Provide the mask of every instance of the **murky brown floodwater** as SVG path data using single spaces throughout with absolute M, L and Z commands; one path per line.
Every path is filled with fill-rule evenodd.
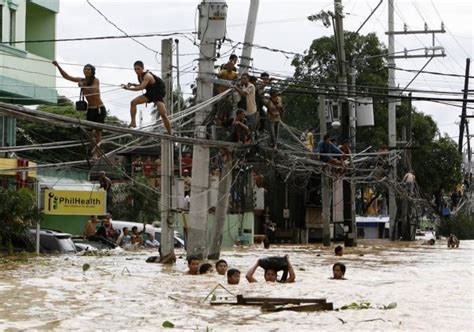
M 174 324 L 178 330 L 225 330 L 260 331 L 279 330 L 289 331 L 316 330 L 421 330 L 468 331 L 474 330 L 473 313 L 473 257 L 474 241 L 462 241 L 460 250 L 448 250 L 443 241 L 433 247 L 400 243 L 396 244 L 365 242 L 355 250 L 346 249 L 346 255 L 339 260 L 347 264 L 346 281 L 329 280 L 332 264 L 336 261 L 332 250 L 321 250 L 319 246 L 291 247 L 275 247 L 268 251 L 258 248 L 237 249 L 222 253 L 231 266 L 242 270 L 241 285 L 227 286 L 222 276 L 188 276 L 182 274 L 186 267 L 184 259 L 179 259 L 175 267 L 163 267 L 157 264 L 148 264 L 144 262 L 149 252 L 128 253 L 112 256 L 92 257 L 70 256 L 42 257 L 25 264 L 0 266 L 0 329 L 73 329 L 90 330 L 145 329 L 158 330 L 166 319 Z M 217 283 L 222 283 L 234 294 L 281 297 L 309 297 L 326 298 L 338 308 L 352 302 L 369 301 L 375 308 L 396 301 L 397 307 L 391 310 L 371 309 L 308 313 L 288 312 L 262 313 L 258 307 L 211 306 L 207 303 L 199 303 Z M 245 273 L 258 257 L 289 253 L 297 274 L 297 282 L 293 284 L 248 284 L 244 278 Z M 82 270 L 84 262 L 92 266 L 85 274 Z M 225 295 L 225 291 L 221 290 L 216 295 Z M 264 279 L 260 271 L 256 278 Z

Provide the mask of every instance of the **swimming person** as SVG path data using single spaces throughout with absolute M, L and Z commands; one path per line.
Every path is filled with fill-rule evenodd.
M 240 271 L 237 269 L 232 268 L 227 271 L 227 280 L 228 284 L 233 285 L 235 285 L 239 284 L 240 280 Z
M 339 245 L 335 248 L 335 256 L 343 256 L 343 247 Z
M 334 264 L 332 270 L 333 268 L 333 277 L 330 279 L 341 280 L 345 280 L 344 276 L 346 271 L 346 267 L 345 264 L 338 262 Z
M 216 270 L 219 275 L 225 275 L 227 271 L 228 267 L 228 265 L 226 261 L 222 259 L 221 259 L 217 261 L 215 265 Z
M 288 254 L 287 256 L 281 257 L 269 257 L 257 260 L 256 264 L 247 272 L 246 277 L 249 283 L 257 282 L 258 281 L 253 277 L 258 267 L 264 268 L 264 278 L 266 282 L 273 282 L 290 283 L 295 281 L 295 273 L 293 268 L 289 260 Z M 278 275 L 278 271 L 282 270 L 284 271 L 282 276 L 280 280 L 277 280 Z M 289 272 L 289 278 L 286 277 Z
M 199 269 L 200 261 L 197 257 L 193 256 L 192 256 L 187 259 L 188 263 L 188 270 L 186 273 L 186 274 L 193 275 L 198 275 L 199 273 Z

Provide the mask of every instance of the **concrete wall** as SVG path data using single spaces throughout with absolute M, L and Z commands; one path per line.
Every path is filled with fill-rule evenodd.
M 0 45 L 0 95 L 2 101 L 19 104 L 57 103 L 55 68 L 50 61 L 55 58 L 55 49 L 54 44 L 45 43 L 30 44 L 21 43 L 12 45 L 4 44 Z M 0 0 L 3 20 L 2 28 L 3 36 L 3 42 L 8 42 L 10 38 L 10 8 L 16 9 L 15 40 L 20 41 L 31 39 L 47 39 L 55 37 L 55 12 L 51 11 L 25 0 Z M 51 0 L 50 4 L 52 5 L 58 1 Z M 27 22 L 32 24 L 27 26 Z

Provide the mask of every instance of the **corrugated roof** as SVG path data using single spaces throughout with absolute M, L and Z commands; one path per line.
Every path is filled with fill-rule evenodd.
M 41 186 L 45 186 L 49 189 L 61 190 L 82 191 L 99 191 L 99 183 L 93 183 L 88 181 L 65 178 L 45 176 L 38 176 L 38 179 Z

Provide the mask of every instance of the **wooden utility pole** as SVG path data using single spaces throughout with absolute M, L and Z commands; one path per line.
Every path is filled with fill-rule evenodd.
M 232 154 L 226 151 L 226 157 L 223 170 L 220 175 L 220 180 L 218 190 L 218 200 L 216 206 L 215 225 L 211 234 L 208 259 L 219 259 L 221 249 L 226 216 L 228 208 L 228 199 L 232 182 L 232 167 L 233 161 Z M 251 0 L 248 16 L 246 31 L 239 69 L 239 75 L 247 72 L 250 66 L 252 51 L 252 46 L 254 39 L 259 4 L 259 0 Z
M 208 251 L 208 210 L 209 168 L 210 154 L 209 147 L 193 145 L 192 179 L 190 209 L 188 228 L 187 253 L 188 257 L 193 256 L 203 259 L 207 257 Z M 225 1 L 214 0 L 211 2 L 203 0 L 199 6 L 199 38 L 201 42 L 200 46 L 199 71 L 197 82 L 197 95 L 196 102 L 200 103 L 212 98 L 213 94 L 214 63 L 216 56 L 216 41 L 225 37 L 225 26 L 227 11 L 227 6 Z M 207 138 L 207 127 L 205 121 L 207 117 L 212 110 L 212 106 L 208 106 L 195 114 L 195 138 Z
M 173 152 L 173 141 L 163 140 L 161 142 L 161 230 L 160 253 L 161 259 L 165 262 L 173 262 L 168 259 L 174 255 L 174 215 L 172 212 L 173 207 L 172 196 L 174 163 Z M 161 64 L 162 78 L 166 86 L 165 104 L 168 111 L 171 115 L 173 111 L 172 98 L 173 89 L 172 62 L 172 39 L 163 39 L 161 47 Z
M 467 113 L 467 101 L 469 85 L 470 65 L 470 58 L 467 58 L 466 61 L 465 78 L 463 94 L 463 98 L 462 111 L 461 120 L 459 130 L 459 137 L 458 152 L 462 155 L 463 139 L 465 126 L 467 126 L 466 111 Z
M 435 46 L 435 34 L 440 33 L 445 33 L 444 25 L 441 22 L 441 29 L 429 30 L 425 21 L 425 29 L 409 31 L 406 25 L 403 31 L 394 31 L 394 0 L 388 0 L 388 30 L 386 33 L 388 36 L 388 87 L 389 91 L 388 110 L 388 143 L 390 151 L 390 157 L 392 161 L 392 169 L 389 175 L 391 183 L 389 190 L 389 204 L 390 226 L 389 239 L 396 240 L 398 233 L 396 225 L 397 212 L 396 197 L 394 187 L 398 181 L 397 174 L 397 159 L 395 159 L 397 142 L 396 121 L 396 98 L 397 92 L 395 92 L 396 87 L 395 76 L 395 58 L 401 58 L 405 59 L 412 58 L 424 58 L 443 57 L 446 55 L 443 47 Z M 395 55 L 395 35 L 402 35 L 417 34 L 432 34 L 432 47 L 426 47 L 423 54 L 409 55 L 407 50 L 404 55 Z
M 338 92 L 341 102 L 342 125 L 343 139 L 351 139 L 351 123 L 348 99 L 347 73 L 346 68 L 345 43 L 344 39 L 343 18 L 343 8 L 341 0 L 335 0 L 334 2 L 335 10 L 335 27 L 338 64 Z M 345 233 L 345 246 L 356 246 L 356 232 L 354 208 L 354 186 L 351 186 L 351 182 L 344 180 L 343 183 L 343 214 Z M 353 129 L 355 134 L 355 125 Z
M 329 177 L 322 172 L 321 175 L 321 190 L 322 212 L 322 222 L 323 226 L 322 230 L 323 246 L 330 246 L 331 242 L 330 231 L 330 221 L 331 217 L 330 210 L 330 195 L 331 181 Z M 327 132 L 326 125 L 326 114 L 325 95 L 319 95 L 319 108 L 320 130 L 320 140 L 322 141 Z

